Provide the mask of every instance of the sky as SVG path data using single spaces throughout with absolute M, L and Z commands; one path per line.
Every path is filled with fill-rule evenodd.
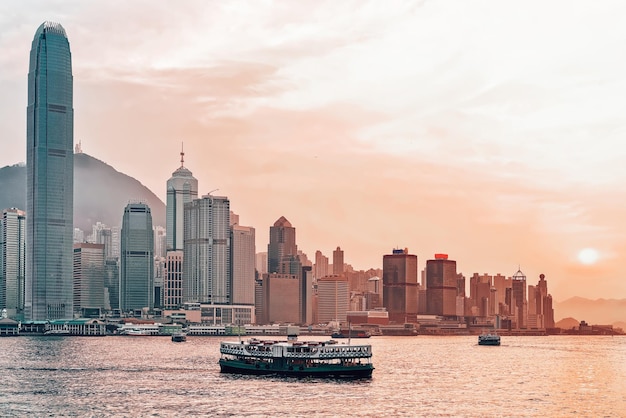
M 594 298 L 626 298 L 621 262 L 626 248 L 626 113 L 626 3 L 622 1 L 366 1 L 51 1 L 10 1 L 0 1 L 0 167 L 24 161 L 28 60 L 34 32 L 44 20 L 62 23 L 67 33 L 72 54 L 74 82 L 75 142 L 81 141 L 84 152 L 139 180 L 165 201 L 166 181 L 180 165 L 180 149 L 184 142 L 185 163 L 199 181 L 199 194 L 227 195 L 242 225 L 255 227 L 257 251 L 266 251 L 270 226 L 283 215 L 296 227 L 298 247 L 312 259 L 318 249 L 331 259 L 337 245 L 344 250 L 345 261 L 357 269 L 381 268 L 383 255 L 402 247 L 417 255 L 420 271 L 435 253 L 447 253 L 467 279 L 475 272 L 511 276 L 520 268 L 533 285 L 543 272 L 556 302 L 575 296 Z

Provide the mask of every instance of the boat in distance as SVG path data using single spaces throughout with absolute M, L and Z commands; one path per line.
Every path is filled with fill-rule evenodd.
M 331 334 L 331 338 L 369 338 L 371 337 L 371 333 L 369 331 L 363 330 L 340 330 Z
M 493 334 L 489 333 L 487 334 L 482 334 L 478 336 L 478 345 L 499 346 L 500 344 L 500 336 L 496 334 Z
M 172 333 L 171 340 L 174 342 L 185 342 L 186 340 L 186 334 L 182 333 L 174 333 L 173 335 Z
M 257 375 L 273 375 L 297 377 L 365 378 L 370 378 L 374 369 L 371 361 L 372 353 L 371 345 L 361 344 L 339 344 L 333 340 L 321 342 L 311 341 L 299 341 L 290 338 L 286 341 L 264 341 L 253 338 L 247 341 L 233 342 L 221 342 L 220 347 L 221 358 L 219 359 L 220 371 L 226 373 Z

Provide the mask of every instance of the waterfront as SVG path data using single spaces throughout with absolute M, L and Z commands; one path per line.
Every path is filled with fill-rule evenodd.
M 169 337 L 116 337 L 21 337 L 0 339 L 3 354 L 0 363 L 3 380 L 0 391 L 0 416 L 370 416 L 624 416 L 626 412 L 626 337 L 503 337 L 501 347 L 478 347 L 476 337 L 376 337 L 366 340 L 373 345 L 375 370 L 372 379 L 349 381 L 243 376 L 220 374 L 218 363 L 220 337 L 189 337 L 186 343 L 172 343 Z

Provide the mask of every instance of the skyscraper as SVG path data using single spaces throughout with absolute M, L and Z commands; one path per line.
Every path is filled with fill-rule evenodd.
M 78 312 L 83 308 L 105 308 L 104 289 L 105 274 L 104 270 L 105 260 L 105 244 L 80 243 L 74 245 L 74 250 L 73 287 L 74 291 L 73 298 L 74 309 Z
M 26 221 L 24 211 L 13 208 L 4 210 L 0 219 L 0 309 L 6 309 L 8 317 L 12 318 L 19 319 L 23 316 L 24 300 L 25 268 L 25 253 L 26 249 L 25 240 Z
M 25 314 L 27 319 L 36 320 L 72 318 L 73 226 L 73 82 L 70 47 L 64 28 L 59 23 L 44 22 L 36 31 L 31 49 L 28 79 L 27 134 L 27 220 L 25 300 Z
M 432 315 L 447 316 L 457 316 L 456 304 L 457 288 L 457 282 L 456 261 L 449 260 L 447 254 L 435 254 L 435 260 L 427 260 L 426 267 L 427 293 L 427 312 Z
M 206 195 L 185 205 L 184 226 L 183 290 L 184 302 L 194 302 L 218 304 L 232 304 L 232 282 L 230 272 L 231 243 L 230 238 L 230 203 L 227 197 Z
M 145 308 L 153 308 L 154 278 L 154 263 L 153 259 L 154 243 L 154 238 L 151 211 L 146 203 L 129 203 L 124 211 L 121 233 L 120 280 L 120 309 L 126 311 Z
M 289 271 L 281 271 L 281 264 L 287 256 L 297 256 L 296 234 L 296 230 L 284 216 L 281 216 L 270 228 L 270 240 L 268 246 L 268 273 L 280 273 L 289 274 Z
M 338 275 L 339 275 L 343 274 L 344 270 L 344 253 L 339 246 L 333 252 L 333 274 Z
M 184 153 L 181 149 L 181 165 L 177 170 L 172 173 L 172 177 L 167 182 L 166 221 L 166 232 L 167 250 L 183 250 L 184 240 L 183 236 L 184 234 L 184 205 L 197 198 L 198 194 L 198 181 L 193 176 L 191 171 L 184 167 Z
M 253 305 L 255 293 L 255 228 L 237 225 L 231 226 L 231 263 L 232 269 L 231 273 L 232 281 L 232 304 L 240 304 Z
M 389 320 L 397 323 L 414 322 L 417 314 L 418 294 L 417 267 L 417 256 L 409 254 L 407 249 L 394 249 L 390 255 L 384 255 L 383 260 L 383 304 L 389 314 Z

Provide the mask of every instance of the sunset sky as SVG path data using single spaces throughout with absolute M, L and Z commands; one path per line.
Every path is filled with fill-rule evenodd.
M 417 255 L 420 271 L 435 253 L 448 253 L 468 279 L 475 272 L 512 276 L 520 266 L 531 285 L 544 273 L 554 300 L 561 301 L 575 295 L 592 298 L 625 298 L 626 202 L 626 1 L 420 1 L 308 1 L 92 1 L 2 1 L 0 10 L 0 167 L 25 161 L 27 78 L 29 53 L 36 28 L 45 20 L 60 22 L 67 31 L 72 52 L 74 81 L 75 141 L 81 141 L 84 151 L 142 182 L 165 201 L 165 182 L 179 165 L 181 141 L 185 149 L 185 164 L 199 181 L 200 195 L 219 188 L 215 195 L 227 195 L 242 224 L 257 228 L 257 251 L 267 250 L 269 227 L 283 215 L 297 228 L 297 244 L 312 260 L 317 249 L 330 257 L 337 246 L 345 250 L 345 261 L 358 269 L 382 266 L 382 256 L 402 247 Z

